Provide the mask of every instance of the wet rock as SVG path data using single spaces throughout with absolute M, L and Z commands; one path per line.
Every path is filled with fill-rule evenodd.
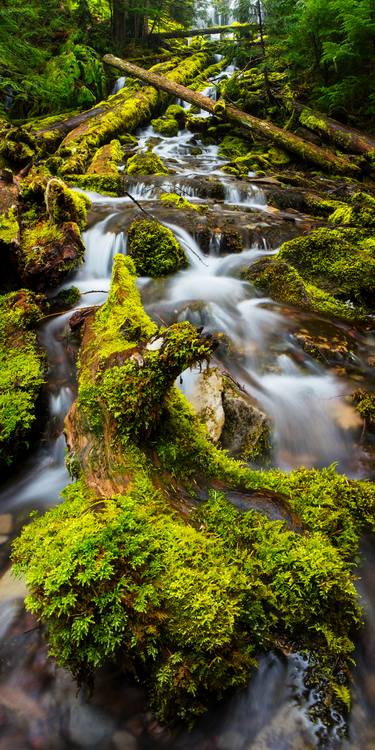
M 244 747 L 244 750 L 277 750 L 308 750 L 312 750 L 316 747 L 306 725 L 304 718 L 298 709 L 287 703 L 277 711 L 270 723 L 262 729 L 254 740 Z
M 190 400 L 201 420 L 205 423 L 211 438 L 215 444 L 220 438 L 223 430 L 225 419 L 223 404 L 223 390 L 224 386 L 223 377 L 218 369 L 207 369 L 198 377 L 196 385 Z
M 11 532 L 13 525 L 13 519 L 11 514 L 10 513 L 6 513 L 4 514 L 0 514 L 0 535 L 7 535 Z
M 113 750 L 137 750 L 138 744 L 136 738 L 129 733 L 125 730 L 115 732 L 112 738 L 112 742 Z
M 77 223 L 71 222 L 66 222 L 57 228 L 45 223 L 34 226 L 32 230 L 24 232 L 22 244 L 18 256 L 18 262 L 19 272 L 23 282 L 32 288 L 39 291 L 57 286 L 70 272 L 77 268 L 84 256 L 84 247 Z
M 27 589 L 23 579 L 17 578 L 13 575 L 12 568 L 9 568 L 2 576 L 0 579 L 0 602 L 12 599 L 20 598 L 24 598 L 27 594 Z
M 108 740 L 112 734 L 113 730 L 113 723 L 110 718 L 106 716 L 90 705 L 82 703 L 75 703 L 71 708 L 69 724 L 69 732 L 71 740 L 80 747 L 92 748 L 107 739 Z
M 238 385 L 216 368 L 209 368 L 198 376 L 194 389 L 189 398 L 202 422 L 206 424 L 211 438 L 214 442 L 218 442 L 233 455 L 249 460 L 265 456 L 269 452 L 270 444 L 270 421 L 246 392 L 242 391 Z

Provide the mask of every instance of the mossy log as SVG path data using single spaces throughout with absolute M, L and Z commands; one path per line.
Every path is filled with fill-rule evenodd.
M 293 105 L 299 114 L 299 120 L 303 126 L 319 134 L 323 139 L 331 142 L 340 148 L 351 153 L 360 154 L 374 159 L 375 164 L 375 139 L 361 132 L 323 114 L 296 102 Z
M 108 54 L 103 57 L 104 62 L 146 82 L 153 86 L 209 112 L 214 115 L 228 120 L 245 130 L 271 141 L 277 145 L 301 159 L 314 164 L 323 169 L 331 172 L 350 175 L 360 175 L 360 168 L 346 157 L 336 155 L 328 149 L 324 149 L 308 142 L 301 138 L 282 129 L 268 121 L 257 118 L 231 105 L 221 106 L 202 94 L 194 91 L 182 85 L 175 80 L 167 80 L 167 78 L 143 69 L 133 64 Z
M 279 471 L 257 472 L 232 459 L 209 440 L 207 432 L 174 384 L 175 377 L 188 366 L 211 356 L 214 342 L 186 321 L 158 330 L 141 305 L 132 260 L 121 255 L 115 257 L 110 294 L 104 306 L 86 316 L 80 353 L 78 398 L 65 423 L 71 454 L 69 464 L 78 480 L 65 489 L 64 502 L 28 524 L 14 547 L 15 569 L 25 577 L 30 593 L 26 605 L 47 625 L 52 654 L 82 680 L 89 680 L 99 666 L 111 660 L 127 673 L 135 674 L 147 685 L 152 705 L 160 721 L 190 721 L 206 711 L 211 697 L 247 684 L 257 653 L 283 644 L 314 651 L 314 677 L 325 697 L 322 703 L 344 713 L 353 644 L 352 635 L 360 624 L 360 611 L 352 574 L 358 551 L 360 531 L 374 528 L 375 492 L 370 482 L 350 482 L 331 468 L 321 472 L 302 469 L 289 475 Z M 234 487 L 249 510 L 240 513 L 228 501 L 225 492 Z M 280 510 L 277 521 L 262 510 L 271 497 Z M 202 483 L 208 500 L 196 507 Z
M 89 162 L 97 149 L 114 138 L 120 133 L 131 133 L 141 124 L 151 119 L 153 113 L 163 105 L 167 104 L 168 99 L 153 86 L 139 88 L 130 98 L 126 93 L 122 98 L 119 94 L 112 105 L 110 98 L 106 104 L 95 116 L 80 123 L 78 127 L 69 132 L 62 142 L 57 153 L 61 160 L 59 171 L 61 175 L 80 174 L 84 173 Z M 169 71 L 163 79 L 176 83 L 189 83 L 207 66 L 211 57 L 205 53 L 196 53 Z M 151 77 L 156 74 L 149 71 Z

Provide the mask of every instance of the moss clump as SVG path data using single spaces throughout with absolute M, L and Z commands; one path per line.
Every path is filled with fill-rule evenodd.
M 246 156 L 248 149 L 247 145 L 241 138 L 234 136 L 226 135 L 220 144 L 218 153 L 220 157 L 232 160 L 242 156 Z
M 91 163 L 88 168 L 87 173 L 97 175 L 111 175 L 118 176 L 118 166 L 124 161 L 124 154 L 119 140 L 114 139 L 110 143 L 105 145 L 98 149 Z
M 336 208 L 329 218 L 331 222 L 337 225 L 346 226 L 371 227 L 375 227 L 375 198 L 368 194 L 359 191 L 352 196 L 350 204 L 345 204 Z
M 343 709 L 343 699 L 335 689 L 337 672 L 345 685 L 354 647 L 352 637 L 362 620 L 352 574 L 358 551 L 360 531 L 374 528 L 375 491 L 370 483 L 349 481 L 331 469 L 321 471 L 301 470 L 292 473 L 252 471 L 214 447 L 184 398 L 171 384 L 172 375 L 188 361 L 209 355 L 212 347 L 190 324 L 176 324 L 159 332 L 144 312 L 135 283 L 134 268 L 129 258 L 116 256 L 109 298 L 84 331 L 79 380 L 79 397 L 75 411 L 86 419 L 89 387 L 104 424 L 100 437 L 95 436 L 96 424 L 84 422 L 87 445 L 75 458 L 85 462 L 86 474 L 65 490 L 65 502 L 27 525 L 13 550 L 17 571 L 26 577 L 30 593 L 26 605 L 47 624 L 52 654 L 82 680 L 88 679 L 108 659 L 141 677 L 145 675 L 152 703 L 161 721 L 191 720 L 205 711 L 211 696 L 247 684 L 258 651 L 277 647 L 280 642 L 312 650 L 325 677 L 326 700 Z M 282 508 L 287 520 L 270 520 L 262 510 L 237 511 L 225 498 L 225 487 L 235 487 L 250 501 L 254 490 L 260 489 Z M 221 482 L 223 492 L 209 492 L 209 499 L 194 513 L 181 512 L 185 497 L 202 479 Z M 152 390 L 144 379 L 152 371 L 155 378 Z M 103 472 L 108 453 L 112 454 L 108 473 Z M 138 407 L 145 404 L 146 424 Z M 146 441 L 137 445 L 141 433 Z
M 28 446 L 27 440 L 29 432 L 35 421 L 36 402 L 44 377 L 43 359 L 38 349 L 36 335 L 33 329 L 41 316 L 40 299 L 26 290 L 0 296 L 0 440 L 0 471 L 10 465 L 21 450 Z
M 19 225 L 16 212 L 16 209 L 13 207 L 4 213 L 0 213 L 0 244 L 6 245 L 10 245 L 17 241 L 19 236 Z
M 205 212 L 209 207 L 205 204 L 194 204 L 192 203 L 182 196 L 174 193 L 165 193 L 160 197 L 161 201 L 169 206 L 174 207 L 178 209 L 187 209 L 192 210 L 196 212 L 201 213 Z
M 151 151 L 148 151 L 144 153 L 139 153 L 130 158 L 127 163 L 126 173 L 130 175 L 138 175 L 168 174 L 169 172 L 167 168 L 163 163 L 159 156 Z
M 173 137 L 178 135 L 179 127 L 177 120 L 170 117 L 162 118 L 152 119 L 151 123 L 155 131 L 160 134 L 167 137 Z
M 117 175 L 88 174 L 80 175 L 66 175 L 65 179 L 70 185 L 82 188 L 84 190 L 94 191 L 104 195 L 115 196 L 123 195 L 123 188 L 124 180 L 121 174 L 117 173 Z
M 363 389 L 358 389 L 352 393 L 352 399 L 358 412 L 362 416 L 366 423 L 367 428 L 372 431 L 375 431 L 375 393 L 372 393 Z
M 285 260 L 296 268 L 307 282 L 315 285 L 339 300 L 348 300 L 357 305 L 370 306 L 374 298 L 375 286 L 375 240 L 368 238 L 364 232 L 352 229 L 331 229 L 321 228 L 306 236 L 298 237 L 283 244 L 277 256 L 279 260 Z
M 187 265 L 187 260 L 184 252 L 175 238 L 171 230 L 155 220 L 137 219 L 130 225 L 128 232 L 128 253 L 133 260 L 138 274 L 148 276 L 157 277 L 173 273 Z
M 91 201 L 84 195 L 70 190 L 60 179 L 53 178 L 48 181 L 45 192 L 45 201 L 47 213 L 51 222 L 57 225 L 70 221 L 76 223 L 80 229 L 84 229 L 87 224 L 87 210 L 91 205 Z
M 187 112 L 182 106 L 174 104 L 176 105 L 170 105 L 167 109 L 165 113 L 166 119 L 171 119 L 176 120 L 180 128 L 184 128 L 186 117 Z
M 55 296 L 50 300 L 49 305 L 50 310 L 53 311 L 67 310 L 76 305 L 80 299 L 81 295 L 80 290 L 76 287 L 72 286 L 62 290 Z
M 18 267 L 22 279 L 35 289 L 43 290 L 61 283 L 65 277 L 79 265 L 84 255 L 84 246 L 82 242 L 79 227 L 75 222 L 65 222 L 64 224 L 56 225 L 48 219 L 43 219 L 31 225 L 23 231 L 21 241 L 20 250 L 18 254 Z
M 306 283 L 297 270 L 283 260 L 275 260 L 265 259 L 254 264 L 243 274 L 245 278 L 256 286 L 267 291 L 274 300 L 325 315 L 340 318 L 350 322 L 354 320 L 359 321 L 364 317 L 364 312 L 359 309 L 355 310 L 338 300 L 328 293 L 310 283 Z

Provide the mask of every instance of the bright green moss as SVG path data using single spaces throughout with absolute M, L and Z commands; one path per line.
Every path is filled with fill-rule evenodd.
M 178 136 L 179 127 L 176 119 L 172 119 L 170 116 L 169 118 L 158 118 L 151 121 L 152 126 L 156 132 L 164 136 L 169 137 Z
M 127 161 L 126 173 L 130 175 L 143 175 L 164 174 L 168 174 L 169 172 L 167 168 L 163 163 L 159 156 L 151 151 L 148 151 L 144 153 L 137 153 Z
M 91 205 L 91 201 L 84 195 L 71 190 L 60 180 L 56 178 L 51 178 L 47 184 L 45 194 L 45 200 L 47 213 L 51 222 L 57 225 L 70 221 L 76 223 L 82 230 L 87 226 L 87 210 Z
M 68 174 L 64 177 L 70 185 L 82 188 L 83 190 L 94 191 L 104 195 L 115 196 L 123 194 L 123 184 L 124 180 L 121 174 L 117 173 L 117 175 L 113 174 L 109 175 L 95 174 L 73 175 Z
M 44 379 L 43 359 L 38 349 L 36 335 L 33 329 L 40 317 L 39 299 L 31 292 L 22 290 L 0 297 L 0 470 L 11 463 L 21 449 L 27 447 L 27 436 L 35 420 L 35 410 L 37 397 Z
M 0 213 L 0 242 L 6 245 L 10 245 L 18 239 L 19 233 L 19 226 L 15 208 L 11 208 L 5 213 Z
M 109 175 L 118 176 L 118 166 L 123 162 L 124 156 L 122 148 L 119 140 L 114 139 L 110 143 L 105 145 L 98 149 L 87 171 L 88 174 Z
M 295 268 L 284 261 L 277 258 L 273 260 L 261 260 L 254 264 L 244 273 L 244 277 L 262 289 L 267 291 L 274 300 L 325 315 L 339 318 L 349 321 L 360 321 L 364 316 L 363 310 L 357 308 L 356 310 L 336 299 L 328 293 L 314 285 L 306 282 Z
M 38 261 L 40 261 L 45 251 L 51 243 L 60 243 L 64 241 L 64 233 L 59 227 L 50 221 L 46 220 L 42 220 L 31 227 L 24 230 L 22 237 L 21 247 L 22 253 L 26 263 L 33 262 L 36 256 L 38 256 Z
M 367 193 L 359 192 L 353 195 L 350 203 L 339 207 L 330 215 L 329 219 L 333 224 L 345 226 L 375 227 L 375 198 Z
M 138 275 L 158 277 L 177 271 L 187 265 L 187 260 L 184 252 L 175 238 L 171 230 L 155 220 L 143 219 L 136 219 L 130 226 L 128 232 L 128 251 L 135 264 Z
M 160 200 L 169 206 L 172 206 L 178 209 L 187 209 L 195 211 L 199 213 L 205 212 L 209 207 L 205 204 L 194 204 L 192 203 L 182 196 L 174 193 L 162 193 Z
M 375 490 L 369 482 L 351 482 L 333 470 L 301 470 L 291 473 L 253 471 L 214 446 L 183 395 L 172 384 L 176 373 L 190 361 L 208 356 L 213 345 L 188 323 L 176 324 L 159 331 L 144 312 L 136 285 L 132 260 L 116 255 L 109 298 L 85 330 L 80 364 L 78 410 L 85 418 L 93 406 L 89 440 L 89 483 L 83 477 L 65 490 L 65 501 L 25 528 L 14 549 L 14 561 L 29 586 L 28 607 L 47 625 L 53 656 L 81 679 L 89 679 L 97 668 L 109 659 L 129 672 L 147 676 L 147 684 L 154 709 L 161 721 L 190 720 L 206 710 L 210 697 L 247 683 L 257 652 L 278 647 L 279 641 L 312 651 L 328 677 L 325 698 L 336 707 L 346 702 L 335 690 L 335 670 L 343 668 L 346 679 L 353 648 L 352 638 L 362 619 L 351 574 L 358 552 L 360 532 L 374 529 Z M 238 512 L 225 498 L 225 488 L 236 488 L 251 500 L 251 491 L 259 489 L 282 509 L 288 521 L 270 521 L 265 510 Z M 220 481 L 223 493 L 211 492 L 208 500 L 194 513 L 186 513 L 186 500 L 203 483 L 204 488 Z M 112 477 L 123 480 L 124 492 L 111 491 Z M 110 474 L 103 477 L 103 458 L 110 452 Z
M 359 305 L 368 305 L 374 299 L 375 285 L 375 258 L 373 252 L 375 241 L 369 240 L 365 233 L 352 229 L 331 229 L 321 228 L 308 235 L 296 238 L 287 242 L 282 245 L 277 257 L 281 260 L 285 260 L 294 266 L 308 283 L 312 283 L 332 295 L 339 300 L 349 300 L 353 303 Z
M 173 104 L 175 105 L 170 105 L 167 109 L 164 116 L 168 119 L 176 120 L 181 128 L 184 127 L 187 112 L 181 105 Z
M 352 399 L 359 413 L 365 421 L 368 428 L 373 431 L 375 428 L 375 393 L 370 392 L 363 389 L 358 389 L 352 393 Z

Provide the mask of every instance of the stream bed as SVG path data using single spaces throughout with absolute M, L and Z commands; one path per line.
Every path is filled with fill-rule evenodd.
M 249 178 L 241 183 L 221 172 L 217 147 L 186 130 L 174 138 L 162 138 L 148 126 L 138 133 L 139 148 L 146 149 L 150 141 L 173 174 L 156 178 L 129 178 L 126 188 L 146 212 L 170 227 L 188 256 L 190 267 L 162 280 L 140 279 L 139 284 L 146 311 L 159 324 L 188 320 L 210 332 L 224 334 L 230 346 L 218 349 L 217 362 L 253 397 L 272 422 L 272 464 L 286 470 L 299 466 L 324 467 L 336 462 L 339 470 L 352 477 L 369 477 L 371 462 L 361 442 L 361 424 L 347 398 L 358 383 L 371 386 L 371 364 L 375 356 L 375 339 L 338 323 L 274 303 L 241 278 L 241 269 L 263 256 L 274 253 L 283 240 L 304 230 L 304 217 L 294 213 L 292 220 L 268 207 L 265 194 Z M 24 587 L 9 575 L 10 542 L 34 508 L 42 511 L 59 502 L 60 491 L 70 480 L 65 464 L 64 418 L 76 395 L 75 344 L 68 325 L 73 310 L 48 320 L 40 329 L 40 341 L 48 356 L 48 421 L 38 447 L 0 491 L 0 551 L 3 574 L 0 583 L 0 750 L 63 750 L 69 748 L 91 748 L 98 750 L 297 750 L 322 747 L 349 750 L 375 750 L 375 546 L 372 539 L 363 540 L 363 560 L 358 584 L 367 620 L 357 646 L 357 666 L 354 672 L 354 701 L 348 737 L 342 737 L 340 718 L 332 716 L 332 728 L 310 723 L 307 710 L 320 697 L 304 686 L 307 659 L 297 652 L 284 657 L 271 653 L 260 657 L 258 670 L 248 687 L 214 706 L 192 732 L 182 731 L 173 735 L 154 720 L 147 707 L 143 690 L 114 672 L 101 671 L 92 696 L 78 690 L 71 676 L 49 660 L 43 634 L 23 608 Z M 81 290 L 80 307 L 103 304 L 108 290 L 114 254 L 126 253 L 127 227 L 142 211 L 129 197 L 115 198 L 89 194 L 93 202 L 84 239 L 86 250 L 85 263 L 66 286 L 75 285 Z M 181 209 L 170 210 L 158 200 L 162 192 L 177 192 L 193 202 L 209 204 L 211 225 L 206 228 L 205 241 Z M 301 330 L 313 335 L 346 342 L 345 365 L 314 359 L 303 350 L 298 334 Z M 224 215 L 233 228 L 245 222 L 252 228 L 242 252 L 228 252 L 219 227 Z M 189 397 L 198 373 L 190 371 L 183 374 L 181 387 Z M 209 174 L 221 187 L 221 198 L 210 197 Z

